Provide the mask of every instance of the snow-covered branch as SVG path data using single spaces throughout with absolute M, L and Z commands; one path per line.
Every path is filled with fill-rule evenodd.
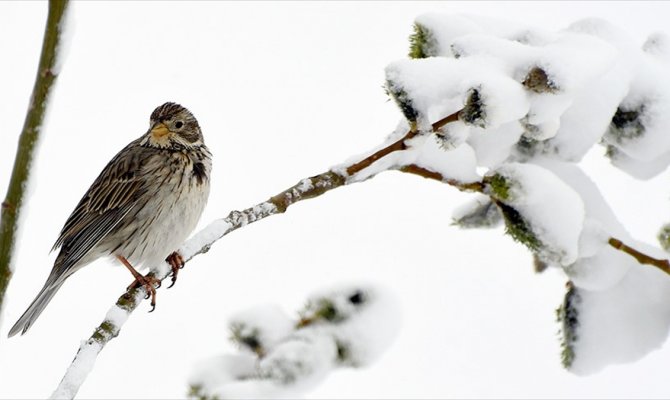
M 241 350 L 241 354 L 216 356 L 199 362 L 191 374 L 189 397 L 199 399 L 232 398 L 294 398 L 302 395 L 320 383 L 335 369 L 341 367 L 365 367 L 377 359 L 391 344 L 399 329 L 399 309 L 393 296 L 385 290 L 369 284 L 339 285 L 339 286 L 318 291 L 309 298 L 298 320 L 289 317 L 277 306 L 258 306 L 234 316 L 230 321 L 231 338 Z
M 186 262 L 196 256 L 207 252 L 213 243 L 235 230 L 272 215 L 285 212 L 288 207 L 296 202 L 317 196 L 342 185 L 346 182 L 340 174 L 329 171 L 325 173 L 302 180 L 297 184 L 266 201 L 241 211 L 232 211 L 226 218 L 215 220 L 184 243 L 178 251 Z M 114 306 L 110 310 L 104 320 L 95 330 L 91 337 L 82 343 L 71 365 L 66 372 L 58 387 L 50 397 L 56 399 L 70 399 L 74 398 L 85 378 L 92 369 L 98 353 L 104 348 L 107 343 L 118 335 L 123 325 L 132 312 L 137 308 L 146 294 L 144 288 L 138 288 L 121 295 Z M 167 278 L 170 272 L 170 266 L 166 263 L 150 274 L 155 274 L 161 279 Z
M 184 243 L 178 251 L 186 262 L 196 256 L 207 252 L 214 243 L 231 232 L 272 215 L 283 213 L 292 205 L 300 201 L 317 197 L 333 189 L 369 178 L 383 171 L 403 168 L 402 157 L 386 163 L 382 162 L 394 153 L 410 153 L 416 150 L 412 138 L 428 136 L 431 132 L 421 132 L 411 129 L 403 133 L 401 138 L 396 140 L 392 137 L 377 150 L 372 151 L 370 155 L 359 157 L 359 161 L 347 165 L 335 167 L 329 171 L 309 178 L 303 179 L 295 185 L 263 202 L 241 211 L 232 211 L 226 218 L 215 220 Z M 86 376 L 92 370 L 96 356 L 107 343 L 117 336 L 129 315 L 137 308 L 146 294 L 144 288 L 137 288 L 120 296 L 103 321 L 95 330 L 91 337 L 82 343 L 71 365 L 66 372 L 58 387 L 52 394 L 51 398 L 68 399 L 74 398 Z M 439 129 L 448 123 L 458 121 L 460 109 L 435 123 L 435 130 Z M 172 269 L 166 262 L 151 273 L 163 280 L 168 277 Z
M 531 251 L 538 269 L 558 267 L 571 282 L 559 315 L 563 334 L 563 361 L 566 368 L 579 373 L 593 372 L 611 363 L 635 361 L 665 341 L 670 327 L 670 279 L 658 279 L 659 270 L 669 272 L 666 252 L 634 240 L 622 226 L 596 186 L 577 164 L 590 148 L 602 142 L 613 165 L 637 177 L 651 177 L 670 165 L 670 117 L 669 53 L 650 42 L 637 49 L 616 28 L 599 20 L 583 20 L 559 32 L 496 24 L 491 21 L 431 14 L 417 18 L 409 59 L 392 62 L 386 69 L 386 90 L 405 117 L 387 139 L 375 149 L 319 175 L 308 178 L 264 202 L 211 223 L 178 249 L 185 261 L 207 251 L 213 243 L 234 230 L 286 210 L 294 203 L 321 195 L 336 188 L 369 179 L 384 171 L 397 170 L 437 181 L 474 193 L 475 200 L 456 212 L 455 222 L 462 227 L 492 227 L 504 220 L 506 233 Z M 54 397 L 72 398 L 103 347 L 118 334 L 129 314 L 138 306 L 144 294 L 143 289 L 123 295 L 88 341 L 84 342 Z M 256 355 L 264 359 L 272 350 L 256 340 L 248 341 Z M 166 263 L 153 272 L 159 279 L 166 279 L 171 270 Z M 253 372 L 254 362 L 235 359 L 246 366 Z M 231 380 L 251 376 L 245 373 Z

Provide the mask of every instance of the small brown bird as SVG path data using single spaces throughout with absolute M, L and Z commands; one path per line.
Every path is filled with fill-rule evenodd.
M 155 306 L 155 285 L 160 285 L 160 280 L 144 278 L 134 267 L 142 266 L 151 268 L 166 260 L 172 265 L 172 280 L 174 285 L 179 268 L 183 267 L 184 260 L 174 251 L 185 240 L 195 227 L 207 202 L 211 169 L 211 153 L 205 145 L 199 124 L 190 111 L 180 105 L 169 102 L 156 108 L 150 116 L 150 129 L 142 136 L 129 144 L 110 161 L 88 190 L 67 220 L 52 250 L 60 249 L 52 270 L 45 284 L 35 299 L 9 332 L 9 337 L 28 330 L 67 278 L 82 267 L 103 256 L 113 256 L 129 269 L 135 278 L 129 289 L 143 285 L 152 300 L 151 305 Z

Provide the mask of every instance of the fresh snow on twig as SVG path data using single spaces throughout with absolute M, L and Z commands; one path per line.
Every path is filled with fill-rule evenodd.
M 391 345 L 399 329 L 399 311 L 394 297 L 387 290 L 367 284 L 346 284 L 318 291 L 309 297 L 299 320 L 292 322 L 279 308 L 272 306 L 259 306 L 237 314 L 230 322 L 233 339 L 246 354 L 217 356 L 199 362 L 193 369 L 189 383 L 191 388 L 190 395 L 197 398 L 294 398 L 303 395 L 319 384 L 337 367 L 363 367 L 371 364 Z

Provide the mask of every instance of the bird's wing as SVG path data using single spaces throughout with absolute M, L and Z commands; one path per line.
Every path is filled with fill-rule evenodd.
M 53 248 L 62 247 L 57 264 L 62 271 L 66 270 L 83 258 L 91 249 L 110 233 L 119 222 L 133 209 L 138 205 L 138 200 L 145 191 L 145 185 L 146 180 L 141 173 L 142 164 L 145 158 L 144 149 L 135 141 L 119 152 L 107 165 L 88 190 L 67 220 Z

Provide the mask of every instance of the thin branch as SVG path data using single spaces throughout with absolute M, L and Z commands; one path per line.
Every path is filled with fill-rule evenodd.
M 288 207 L 297 202 L 319 196 L 346 183 L 345 177 L 335 172 L 328 171 L 322 174 L 310 178 L 304 179 L 297 184 L 261 203 L 241 211 L 233 211 L 225 218 L 214 221 L 183 244 L 179 251 L 186 262 L 197 255 L 206 253 L 214 242 L 233 231 L 272 215 L 284 213 Z M 93 366 L 96 357 L 106 344 L 118 335 L 123 324 L 128 317 L 140 304 L 146 293 L 143 286 L 130 292 L 124 293 L 110 310 L 104 320 L 95 330 L 91 337 L 82 343 L 74 359 L 57 388 L 50 397 L 53 399 L 73 399 Z M 160 280 L 168 277 L 170 270 L 166 262 L 159 275 Z
M 618 250 L 628 254 L 633 257 L 641 264 L 645 264 L 654 266 L 658 268 L 664 272 L 670 275 L 670 262 L 666 259 L 657 259 L 641 252 L 627 245 L 620 240 L 612 237 L 608 240 L 608 244 Z
M 454 186 L 463 191 L 471 191 L 483 193 L 487 182 L 477 182 L 465 183 L 455 180 L 445 179 L 441 174 L 419 166 L 413 164 L 400 167 L 399 171 L 425 177 L 423 178 L 434 180 Z M 651 265 L 656 267 L 670 275 L 670 261 L 666 259 L 657 259 L 641 252 L 627 245 L 620 240 L 612 237 L 608 240 L 608 244 L 616 249 L 632 256 L 641 264 Z M 540 266 L 540 261 L 536 257 L 535 262 L 537 271 L 541 273 L 546 266 Z
M 284 213 L 290 206 L 300 201 L 317 197 L 333 189 L 357 182 L 349 179 L 350 176 L 363 170 L 390 153 L 408 149 L 406 141 L 420 133 L 411 129 L 403 138 L 349 166 L 337 171 L 332 170 L 303 180 L 290 188 L 272 197 L 266 201 L 241 211 L 233 211 L 225 218 L 216 220 L 188 240 L 178 251 L 187 262 L 198 254 L 206 253 L 214 242 L 233 231 L 272 215 Z M 74 398 L 81 385 L 92 368 L 96 358 L 108 342 L 118 335 L 122 326 L 131 313 L 137 308 L 146 294 L 145 289 L 141 287 L 121 296 L 89 339 L 82 343 L 71 365 L 51 398 Z M 484 193 L 487 183 L 483 181 L 469 182 L 462 182 L 452 179 L 446 179 L 439 173 L 417 165 L 412 165 L 390 167 L 399 171 L 439 181 L 455 187 L 462 191 L 479 192 Z M 637 251 L 612 238 L 609 243 L 616 248 L 634 256 L 640 263 L 654 265 L 670 273 L 670 265 L 667 260 L 656 260 Z M 448 123 L 459 120 L 460 110 L 433 124 L 433 131 L 437 131 Z M 161 279 L 167 278 L 171 268 L 165 263 L 157 276 Z M 299 322 L 298 326 L 307 325 L 311 322 L 307 320 Z
M 398 151 L 407 150 L 407 146 L 406 141 L 416 136 L 421 132 L 416 129 L 415 123 L 413 124 L 411 129 L 400 139 L 392 144 L 380 150 L 360 161 L 346 168 L 346 172 L 349 177 L 370 166 L 374 162 L 393 152 Z M 436 132 L 448 123 L 458 121 L 462 111 L 464 111 L 461 109 L 447 116 L 432 124 L 432 131 Z
M 483 192 L 485 185 L 484 183 L 479 181 L 471 182 L 463 182 L 453 179 L 446 179 L 439 173 L 414 164 L 409 164 L 398 169 L 399 171 L 416 175 L 429 179 L 435 180 L 455 187 L 462 191 L 473 192 Z
M 330 171 L 302 180 L 297 184 L 261 203 L 241 211 L 233 211 L 225 218 L 214 221 L 183 244 L 178 251 L 186 262 L 197 255 L 205 253 L 209 250 L 212 244 L 234 230 L 273 215 L 283 213 L 292 205 L 300 201 L 317 197 L 333 189 L 355 182 L 347 179 L 353 174 L 359 172 L 381 158 L 393 152 L 408 149 L 405 141 L 415 136 L 417 132 L 411 130 L 403 138 L 349 166 L 340 171 Z M 119 297 L 115 305 L 111 308 L 103 322 L 97 327 L 91 337 L 82 343 L 74 359 L 51 398 L 73 399 L 91 370 L 97 356 L 107 343 L 117 336 L 129 315 L 137 308 L 146 294 L 144 288 L 140 287 Z M 436 131 L 450 122 L 458 121 L 460 110 L 432 124 Z M 171 270 L 166 262 L 157 274 L 160 279 L 167 278 Z
M 55 69 L 56 65 L 61 34 L 61 25 L 69 3 L 68 0 L 55 0 L 49 2 L 47 19 L 44 33 L 38 70 L 23 128 L 20 135 L 13 168 L 6 196 L 1 208 L 0 231 L 0 313 L 2 309 L 3 299 L 12 274 L 11 265 L 19 218 L 33 158 L 50 94 L 58 73 Z
M 359 172 L 368 167 L 376 161 L 393 152 L 405 150 L 407 149 L 406 141 L 416 136 L 419 132 L 414 129 L 410 129 L 402 138 L 390 145 L 378 151 L 358 162 L 346 168 L 346 172 L 349 177 Z

